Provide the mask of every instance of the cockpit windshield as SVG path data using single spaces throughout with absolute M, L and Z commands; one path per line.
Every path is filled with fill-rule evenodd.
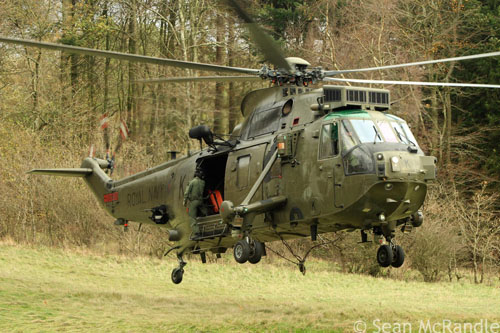
M 348 119 L 344 119 L 340 122 L 341 126 L 340 132 L 342 155 L 346 175 L 374 173 L 375 167 L 374 161 L 372 156 L 374 149 L 386 149 L 393 146 L 384 145 L 379 148 L 375 148 L 375 143 L 402 144 L 416 146 L 416 141 L 407 124 L 401 119 L 394 116 L 388 116 L 389 119 L 370 119 L 366 118 Z
M 375 126 L 375 124 L 372 120 L 368 119 L 351 119 L 350 121 L 359 139 L 362 143 L 366 143 L 370 142 L 374 143 L 379 142 L 384 142 L 380 134 Z
M 382 120 L 378 120 L 377 123 L 378 127 L 379 127 L 386 142 L 390 142 L 395 143 L 399 142 L 399 141 L 392 129 L 391 125 L 386 121 Z
M 392 127 L 399 141 L 405 144 L 412 145 L 419 147 L 417 142 L 407 123 L 402 119 L 393 115 L 388 114 L 386 118 L 390 118 L 391 127 Z
M 413 145 L 417 146 L 416 141 L 411 131 L 406 123 L 402 123 L 391 121 L 391 125 L 395 132 L 400 142 L 405 143 L 403 144 Z
M 385 114 L 386 118 L 381 117 L 367 118 L 358 115 L 346 119 L 342 119 L 338 122 L 339 126 L 338 134 L 340 137 L 340 150 L 346 175 L 375 173 L 375 166 L 374 153 L 378 151 L 389 150 L 407 150 L 401 144 L 415 147 L 418 147 L 416 140 L 406 122 L 402 119 L 396 116 Z M 321 149 L 320 149 L 320 159 L 325 157 Z M 329 132 L 325 132 L 326 137 L 329 138 Z M 322 139 L 321 142 L 330 142 Z M 323 129 L 330 125 L 326 124 Z M 412 153 L 417 151 L 410 150 Z M 329 153 L 328 156 L 333 155 Z
M 410 129 L 407 123 L 404 122 L 399 124 L 403 129 L 410 144 L 413 144 L 418 147 L 418 144 L 416 139 Z

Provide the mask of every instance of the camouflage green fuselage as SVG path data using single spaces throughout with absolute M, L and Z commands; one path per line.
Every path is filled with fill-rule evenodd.
M 286 196 L 286 203 L 255 217 L 251 226 L 252 237 L 263 242 L 275 240 L 309 236 L 311 224 L 317 224 L 319 233 L 350 229 L 370 229 L 394 220 L 396 224 L 420 209 L 425 198 L 428 181 L 435 178 L 435 157 L 426 156 L 409 138 L 401 138 L 398 128 L 404 133 L 404 120 L 380 112 L 347 108 L 324 115 L 310 109 L 322 92 L 318 90 L 291 93 L 291 87 L 276 87 L 260 91 L 260 96 L 246 98 L 243 106 L 254 110 L 232 134 L 239 139 L 234 149 L 222 148 L 217 151 L 208 148 L 123 179 L 116 181 L 94 174 L 85 178 L 105 209 L 115 218 L 143 223 L 155 223 L 151 218 L 151 208 L 163 205 L 168 207 L 170 221 L 162 226 L 179 231 L 181 250 L 197 247 L 217 251 L 230 247 L 238 240 L 239 232 L 198 242 L 190 241 L 189 217 L 182 203 L 185 189 L 198 165 L 208 170 L 206 190 L 219 189 L 225 199 L 237 205 L 243 201 L 274 152 L 278 149 L 278 157 L 250 202 Z M 359 133 L 355 131 L 356 124 L 370 130 L 371 122 L 375 124 L 373 142 L 367 142 L 366 131 Z M 344 147 L 348 127 L 357 134 L 351 134 L 354 147 Z M 95 169 L 95 161 L 87 158 L 81 167 Z M 201 219 L 222 223 L 218 213 Z M 281 110 L 290 99 L 293 106 L 288 114 Z M 389 133 L 387 124 L 393 126 L 393 134 Z M 99 181 L 106 183 L 104 187 L 96 185 Z M 355 150 L 359 150 L 356 156 L 350 157 Z M 259 102 L 251 106 L 252 98 Z M 265 123 L 267 117 L 272 126 Z M 401 140 L 393 140 L 397 134 Z M 382 213 L 386 220 L 379 219 Z

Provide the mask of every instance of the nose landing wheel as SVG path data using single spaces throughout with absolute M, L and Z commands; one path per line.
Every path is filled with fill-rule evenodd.
M 393 247 L 393 261 L 391 264 L 393 267 L 398 268 L 402 266 L 404 262 L 405 258 L 405 254 L 403 249 L 401 246 L 397 245 Z
M 377 252 L 377 260 L 380 266 L 385 267 L 394 266 L 392 267 L 398 268 L 402 266 L 404 262 L 405 256 L 404 251 L 402 247 L 398 245 L 393 245 L 392 243 L 389 245 L 381 245 Z
M 387 267 L 391 265 L 393 260 L 393 252 L 390 246 L 388 245 L 381 245 L 378 250 L 377 253 L 377 260 L 380 266 L 385 267 Z

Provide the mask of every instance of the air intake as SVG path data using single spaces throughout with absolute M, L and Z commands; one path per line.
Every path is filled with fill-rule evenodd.
M 351 109 L 356 108 L 383 111 L 388 110 L 390 106 L 390 91 L 383 89 L 368 88 L 358 87 L 325 85 L 323 88 L 323 92 L 324 104 L 321 106 L 322 110 Z
M 369 95 L 371 104 L 384 104 L 389 105 L 389 93 L 387 92 L 370 92 Z
M 337 88 L 333 88 L 325 87 L 324 90 L 325 98 L 325 102 L 340 102 L 342 99 L 342 90 Z
M 366 103 L 367 100 L 366 91 L 360 90 L 347 90 L 347 101 L 351 102 L 355 102 Z

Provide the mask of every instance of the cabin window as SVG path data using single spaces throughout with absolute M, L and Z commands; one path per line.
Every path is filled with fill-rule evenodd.
M 285 117 L 292 111 L 293 104 L 293 100 L 291 99 L 290 99 L 283 105 L 282 110 L 282 116 Z
M 332 157 L 339 154 L 339 138 L 338 123 L 335 122 L 333 123 L 323 125 L 321 132 L 320 148 L 319 153 L 319 159 L 324 159 Z
M 251 120 L 248 132 L 246 137 L 251 138 L 275 132 L 279 129 L 279 122 L 281 117 L 282 111 L 282 104 L 273 106 L 275 107 L 267 108 L 259 110 L 255 110 Z
M 251 156 L 250 155 L 246 155 L 238 158 L 237 177 L 237 185 L 238 189 L 243 189 L 247 187 L 248 187 L 249 177 L 250 166 L 250 162 Z

